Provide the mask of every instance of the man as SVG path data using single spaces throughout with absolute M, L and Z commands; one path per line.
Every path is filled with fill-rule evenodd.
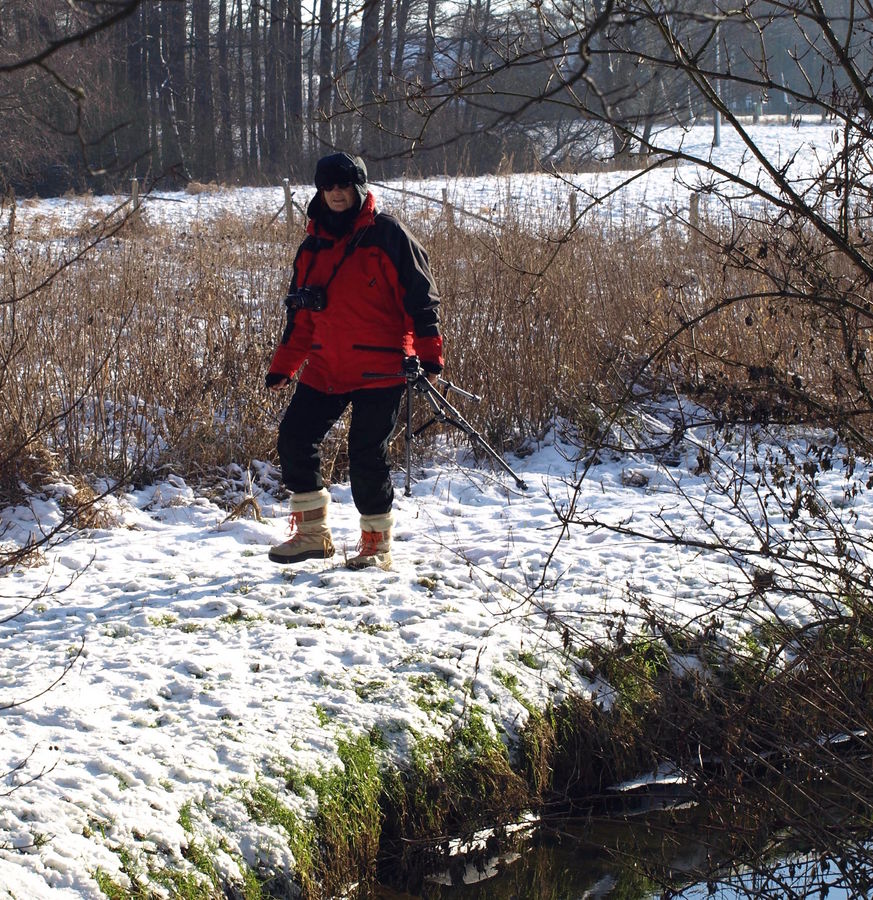
M 373 194 L 367 189 L 367 170 L 361 158 L 336 152 L 319 160 L 315 172 L 316 195 L 309 204 L 307 235 L 296 254 L 291 285 L 286 299 L 287 323 L 266 377 L 266 387 L 276 391 L 290 384 L 293 376 L 300 372 L 296 389 L 281 423 L 277 445 L 283 480 L 291 493 L 291 538 L 269 550 L 269 559 L 280 564 L 333 556 L 335 550 L 326 516 L 330 497 L 322 481 L 320 444 L 330 428 L 351 404 L 351 420 L 348 437 L 349 467 L 352 496 L 360 516 L 361 538 L 358 554 L 346 563 L 350 568 L 389 567 L 394 495 L 388 458 L 388 442 L 396 423 L 406 381 L 401 369 L 405 357 L 417 355 L 427 376 L 434 380 L 444 367 L 438 314 L 439 298 L 424 248 L 396 218 L 377 211 Z

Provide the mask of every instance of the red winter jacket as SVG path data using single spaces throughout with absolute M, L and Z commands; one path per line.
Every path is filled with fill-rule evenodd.
M 343 393 L 360 388 L 381 387 L 402 383 L 402 357 L 417 354 L 425 371 L 437 373 L 443 369 L 442 348 L 438 312 L 439 298 L 424 249 L 397 219 L 376 211 L 373 195 L 368 192 L 350 234 L 337 238 L 317 227 L 320 195 L 310 203 L 308 232 L 295 257 L 290 293 L 304 286 L 328 287 L 326 307 L 320 311 L 288 308 L 287 325 L 270 365 L 269 373 L 292 377 L 305 362 L 299 381 L 325 393 Z M 380 378 L 367 377 L 371 372 L 391 376 Z

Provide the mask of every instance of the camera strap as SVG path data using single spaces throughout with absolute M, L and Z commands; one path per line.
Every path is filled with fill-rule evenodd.
M 341 266 L 345 261 L 354 251 L 360 243 L 370 225 L 366 225 L 353 235 L 351 239 L 347 242 L 341 257 L 334 267 L 326 282 L 320 287 L 326 292 Z M 306 287 L 311 270 L 314 265 L 316 257 L 318 251 L 316 250 L 312 255 L 303 283 L 300 287 Z

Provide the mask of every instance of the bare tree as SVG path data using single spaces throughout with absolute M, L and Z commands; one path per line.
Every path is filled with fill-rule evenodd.
M 316 115 L 318 140 L 325 146 L 332 146 L 333 130 L 331 125 L 332 103 L 334 85 L 333 74 L 333 54 L 334 6 L 332 0 L 320 0 L 319 16 L 318 20 L 319 36 L 317 101 Z
M 227 0 L 219 0 L 217 29 L 218 129 L 217 144 L 219 168 L 225 173 L 231 173 L 234 167 L 234 151 L 231 132 L 232 112 L 228 48 L 228 35 L 229 29 L 227 9 Z
M 280 169 L 280 161 L 285 145 L 285 107 L 283 98 L 285 67 L 282 63 L 284 20 L 284 5 L 277 0 L 270 0 L 269 5 L 265 7 L 265 13 L 268 17 L 265 32 L 265 70 L 264 74 L 265 96 L 265 108 L 264 123 L 266 167 L 271 173 L 277 173 Z
M 193 108 L 193 143 L 197 174 L 201 177 L 209 178 L 215 171 L 216 164 L 215 133 L 215 115 L 210 43 L 210 0 L 192 0 L 193 50 L 193 61 L 192 65 L 194 97 Z
M 289 153 L 289 170 L 299 177 L 302 173 L 299 161 L 303 147 L 304 125 L 303 119 L 304 101 L 304 84 L 303 61 L 304 35 L 301 0 L 289 0 L 285 37 L 285 56 L 286 60 L 285 87 L 287 138 Z
M 244 46 L 244 23 L 242 7 L 242 0 L 235 0 L 236 4 L 237 78 L 237 95 L 236 100 L 238 129 L 239 127 L 239 146 L 242 170 L 247 175 L 250 170 L 250 147 L 247 137 L 248 120 L 247 111 L 247 100 L 245 59 Z
M 380 149 L 380 134 L 382 125 L 378 91 L 379 37 L 380 14 L 382 5 L 380 0 L 367 0 L 363 11 L 357 56 L 357 61 L 353 92 L 365 113 L 361 146 L 364 153 L 377 159 L 381 156 Z

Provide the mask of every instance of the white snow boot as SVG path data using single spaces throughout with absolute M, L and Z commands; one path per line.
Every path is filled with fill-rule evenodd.
M 317 491 L 292 494 L 289 520 L 291 535 L 289 539 L 281 544 L 271 547 L 268 556 L 271 561 L 282 564 L 294 563 L 309 559 L 325 559 L 334 556 L 335 550 L 329 526 L 327 524 L 327 506 L 330 501 L 330 496 L 326 488 Z
M 394 522 L 393 512 L 389 511 L 379 515 L 362 515 L 360 520 L 361 526 L 361 538 L 357 555 L 347 560 L 346 564 L 349 569 L 360 569 L 368 567 L 378 567 L 384 569 L 389 569 L 391 565 L 391 555 L 390 551 L 391 533 Z

